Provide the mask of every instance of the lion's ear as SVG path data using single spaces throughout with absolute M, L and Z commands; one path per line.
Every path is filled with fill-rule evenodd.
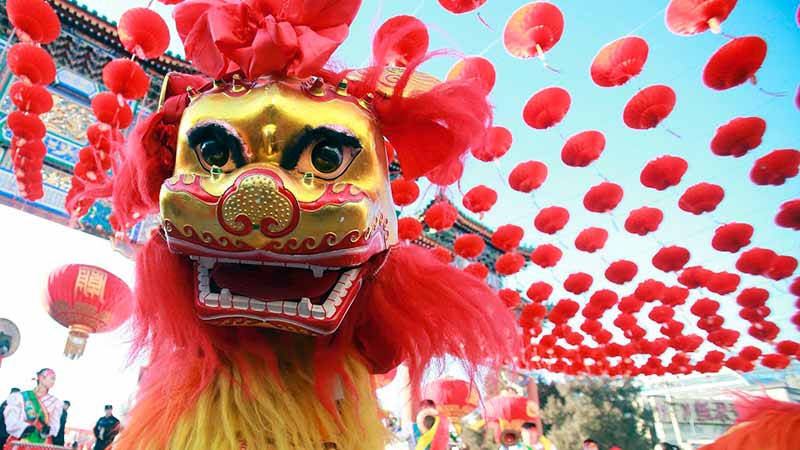
M 163 107 L 165 102 L 170 98 L 179 95 L 184 94 L 191 91 L 200 89 L 211 81 L 201 75 L 193 75 L 176 72 L 170 72 L 165 75 L 162 85 L 158 105 L 159 111 Z

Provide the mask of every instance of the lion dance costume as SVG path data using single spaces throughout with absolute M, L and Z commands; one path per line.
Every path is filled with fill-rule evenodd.
M 401 363 L 408 365 L 412 386 L 416 386 L 431 359 L 451 355 L 473 368 L 504 362 L 518 344 L 511 315 L 485 282 L 435 259 L 429 251 L 398 242 L 396 216 L 389 187 L 389 140 L 407 180 L 456 163 L 469 149 L 483 144 L 492 114 L 484 93 L 474 80 L 441 82 L 414 69 L 431 54 L 407 55 L 400 51 L 425 28 L 417 19 L 405 17 L 374 46 L 371 66 L 360 70 L 331 70 L 328 59 L 345 37 L 360 5 L 360 0 L 186 0 L 177 5 L 173 15 L 188 58 L 202 74 L 170 74 L 164 83 L 160 109 L 139 124 L 126 140 L 123 162 L 115 171 L 112 200 L 115 224 L 124 229 L 149 214 L 160 213 L 162 226 L 137 253 L 135 348 L 149 352 L 150 363 L 126 427 L 114 445 L 114 449 L 308 449 L 381 450 L 387 437 L 379 417 L 370 375 L 386 372 Z

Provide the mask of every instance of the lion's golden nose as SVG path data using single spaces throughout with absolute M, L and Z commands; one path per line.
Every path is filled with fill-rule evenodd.
M 279 176 L 270 170 L 258 168 L 250 170 L 239 175 L 234 183 L 222 196 L 219 201 L 217 210 L 219 222 L 225 230 L 235 235 L 243 236 L 257 230 L 266 236 L 275 238 L 283 236 L 295 229 L 299 219 L 299 205 L 293 194 L 285 188 Z

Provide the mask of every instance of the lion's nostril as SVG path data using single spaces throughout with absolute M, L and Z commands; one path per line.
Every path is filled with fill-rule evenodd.
M 269 171 L 261 169 L 257 169 L 243 173 L 221 198 L 218 207 L 218 217 L 221 224 L 227 231 L 240 236 L 248 234 L 254 230 L 258 230 L 263 234 L 269 237 L 278 237 L 287 234 L 293 230 L 299 220 L 299 207 L 293 194 L 285 188 L 277 175 Z

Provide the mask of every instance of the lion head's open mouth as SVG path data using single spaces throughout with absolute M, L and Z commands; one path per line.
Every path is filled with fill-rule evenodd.
M 271 263 L 220 258 L 191 257 L 195 264 L 197 308 L 201 319 L 219 325 L 265 326 L 290 331 L 318 335 L 331 334 L 338 328 L 361 287 L 365 266 L 340 268 L 324 267 L 298 263 Z

